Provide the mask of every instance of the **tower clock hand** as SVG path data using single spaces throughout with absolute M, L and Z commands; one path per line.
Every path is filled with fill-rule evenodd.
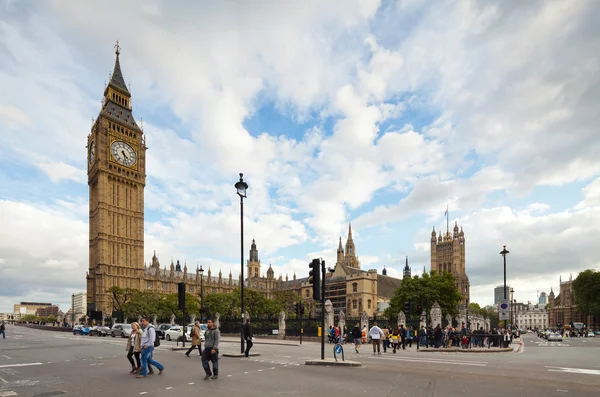
M 124 150 L 122 150 L 122 154 L 125 159 L 128 160 L 128 158 Z

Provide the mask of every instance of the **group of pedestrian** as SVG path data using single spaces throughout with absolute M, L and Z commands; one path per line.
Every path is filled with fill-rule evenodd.
M 401 349 L 406 349 L 406 346 L 412 347 L 413 338 L 417 336 L 417 332 L 407 328 L 402 323 L 395 328 L 391 329 L 387 326 L 379 327 L 375 321 L 372 327 L 367 331 L 366 325 L 361 329 L 359 323 L 356 323 L 351 332 L 351 335 L 354 342 L 356 354 L 363 343 L 371 343 L 373 347 L 373 354 L 381 354 L 381 346 L 385 354 L 390 347 L 394 354 Z
M 127 358 L 131 365 L 131 374 L 136 374 L 136 378 L 144 378 L 154 373 L 153 366 L 159 370 L 158 375 L 162 375 L 164 371 L 164 366 L 153 358 L 154 348 L 160 344 L 154 326 L 150 323 L 148 317 L 141 318 L 141 325 L 136 322 L 131 323 L 132 330 L 130 335 L 127 340 L 126 349 L 128 353 Z M 204 349 L 202 348 L 201 327 L 200 321 L 196 321 L 190 332 L 191 338 L 191 347 L 186 351 L 185 355 L 189 358 L 192 351 L 198 349 L 205 375 L 204 380 L 214 380 L 218 379 L 218 359 L 220 340 L 220 331 L 215 325 L 212 319 L 207 319 L 207 329 L 204 335 Z M 246 342 L 245 356 L 248 357 L 253 344 L 252 340 L 253 338 L 252 327 L 249 318 L 244 325 L 244 338 Z

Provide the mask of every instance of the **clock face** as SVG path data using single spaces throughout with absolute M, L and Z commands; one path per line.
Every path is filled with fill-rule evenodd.
M 116 141 L 111 144 L 111 153 L 114 159 L 122 165 L 131 166 L 135 164 L 137 159 L 136 154 L 132 147 L 128 144 L 122 141 Z
M 95 142 L 93 141 L 92 140 L 90 144 L 89 155 L 89 163 L 92 165 L 95 159 Z

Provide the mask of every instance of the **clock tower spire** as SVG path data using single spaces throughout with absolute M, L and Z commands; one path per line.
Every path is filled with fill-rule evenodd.
M 131 95 L 123 77 L 120 62 L 121 47 L 117 41 L 115 48 L 116 57 L 114 69 L 109 83 L 104 90 L 104 99 L 100 113 L 93 126 L 88 138 L 89 234 L 89 268 L 87 276 L 87 285 L 88 313 L 97 316 L 102 312 L 102 320 L 113 311 L 112 300 L 107 292 L 110 288 L 115 287 L 139 289 L 144 275 L 144 206 L 145 170 L 145 139 L 132 114 Z

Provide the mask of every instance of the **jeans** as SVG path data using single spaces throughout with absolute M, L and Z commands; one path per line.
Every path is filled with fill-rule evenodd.
M 250 350 L 253 346 L 253 343 L 251 338 L 247 338 L 246 340 L 246 344 L 245 355 L 247 358 L 249 355 Z
M 185 354 L 188 356 L 197 346 L 199 353 L 200 357 L 202 355 L 202 351 L 200 343 L 199 345 L 193 345 L 189 348 Z
M 384 352 L 386 352 L 388 347 L 389 347 L 390 343 L 389 339 L 384 339 L 383 342 L 383 348 Z
M 127 357 L 132 367 L 139 368 L 141 367 L 140 354 L 140 352 L 134 352 L 134 351 L 133 347 L 131 347 L 127 355 Z M 135 364 L 133 358 L 131 357 L 135 356 Z M 137 362 L 137 366 L 136 364 Z
M 0 332 L 2 335 L 3 339 L 5 339 L 5 330 L 0 330 Z
M 218 376 L 218 350 L 215 350 L 215 354 L 212 354 L 212 348 L 205 348 L 202 355 L 202 364 L 206 374 L 210 376 L 211 372 L 209 364 L 209 361 L 212 361 L 213 370 L 212 375 Z
M 147 376 L 148 368 L 150 364 L 156 367 L 160 370 L 164 370 L 164 366 L 152 358 L 152 354 L 155 346 L 151 346 L 146 348 L 143 348 L 141 356 L 141 361 L 142 367 L 140 375 Z

